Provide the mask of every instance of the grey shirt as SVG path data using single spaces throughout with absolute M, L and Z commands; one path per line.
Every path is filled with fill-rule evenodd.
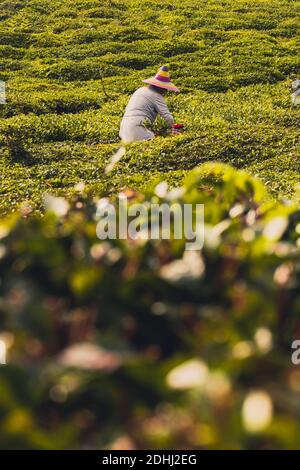
M 140 118 L 142 122 L 143 120 L 148 119 L 152 125 L 158 114 L 159 114 L 165 119 L 170 128 L 174 123 L 174 118 L 170 112 L 163 96 L 154 89 L 150 87 L 145 86 L 138 89 L 132 96 L 126 108 L 123 120 L 125 120 L 128 118 Z

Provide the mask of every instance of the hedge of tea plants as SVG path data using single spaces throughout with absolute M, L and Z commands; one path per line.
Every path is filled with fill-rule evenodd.
M 0 447 L 4 449 L 101 449 L 171 448 L 204 449 L 300 449 L 300 368 L 292 363 L 292 342 L 299 338 L 300 212 L 296 205 L 279 203 L 266 197 L 266 187 L 245 172 L 223 164 L 207 163 L 189 173 L 180 189 L 174 192 L 164 181 L 145 193 L 131 193 L 131 203 L 205 204 L 205 233 L 203 249 L 186 252 L 184 240 L 130 240 L 100 241 L 96 235 L 97 222 L 96 210 L 105 200 L 91 199 L 82 185 L 76 187 L 72 200 L 48 196 L 44 216 L 14 213 L 0 222 L 0 287 L 1 359 L 6 346 L 6 365 L 0 366 Z M 110 201 L 117 206 L 118 202 L 113 196 Z
M 71 194 L 73 185 L 83 180 L 93 193 L 112 193 L 125 186 L 143 190 L 148 181 L 153 182 L 162 176 L 174 185 L 192 168 L 202 162 L 215 160 L 232 164 L 262 178 L 274 196 L 293 198 L 299 177 L 299 110 L 290 108 L 290 82 L 300 73 L 299 44 L 299 2 L 284 0 L 265 1 L 231 0 L 202 0 L 166 1 L 148 0 L 141 5 L 137 0 L 75 0 L 69 4 L 62 0 L 12 0 L 0 2 L 0 79 L 7 84 L 7 103 L 0 105 L 1 212 L 10 212 L 27 200 L 35 209 L 41 209 L 41 196 L 46 190 L 56 194 Z M 177 121 L 186 124 L 184 135 L 175 137 L 161 136 L 153 143 L 143 143 L 131 147 L 108 177 L 103 170 L 119 146 L 118 130 L 124 109 L 131 93 L 164 62 L 170 65 L 175 83 L 182 89 L 181 94 L 169 96 L 168 101 Z

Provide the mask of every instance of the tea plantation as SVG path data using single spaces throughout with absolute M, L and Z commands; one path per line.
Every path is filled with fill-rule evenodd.
M 300 160 L 299 139 L 300 110 L 290 106 L 290 81 L 300 77 L 300 1 L 278 0 L 100 0 L 0 0 L 0 80 L 6 82 L 7 102 L 0 105 L 0 214 L 0 269 L 0 449 L 300 449 L 300 354 L 292 345 L 300 339 L 299 300 L 300 264 Z M 117 209 L 119 189 L 131 196 L 129 204 L 144 201 L 147 208 L 152 203 L 205 205 L 204 248 L 187 252 L 184 239 L 176 240 L 172 225 L 170 240 L 98 240 L 96 210 L 110 200 Z M 177 122 L 186 124 L 184 134 L 169 136 L 160 120 L 154 126 L 159 136 L 152 141 L 131 144 L 109 173 L 108 164 L 121 145 L 118 135 L 119 124 L 131 93 L 162 64 L 169 64 L 181 93 L 166 97 Z M 43 193 L 49 193 L 43 208 Z
M 0 7 L 0 79 L 7 84 L 7 103 L 0 105 L 0 130 L 1 212 L 7 212 L 28 201 L 34 209 L 41 208 L 41 196 L 45 191 L 56 194 L 71 194 L 76 183 L 84 181 L 91 194 L 113 193 L 124 186 L 142 189 L 163 177 L 172 185 L 178 184 L 190 169 L 205 161 L 220 161 L 245 169 L 261 178 L 275 197 L 294 198 L 300 171 L 299 154 L 299 134 L 300 110 L 290 108 L 290 84 L 292 79 L 300 75 L 299 38 L 300 2 L 285 0 L 266 1 L 228 0 L 171 0 L 148 0 L 142 3 L 135 0 L 75 0 L 68 2 L 61 0 L 2 0 Z M 186 130 L 182 135 L 174 137 L 162 135 L 152 142 L 133 144 L 110 174 L 105 175 L 104 169 L 111 157 L 119 147 L 118 128 L 125 107 L 131 93 L 164 62 L 170 64 L 174 81 L 182 90 L 181 94 L 168 96 L 168 101 L 177 121 L 185 124 Z

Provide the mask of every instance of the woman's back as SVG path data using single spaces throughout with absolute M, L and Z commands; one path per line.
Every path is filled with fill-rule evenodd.
M 140 88 L 134 92 L 130 99 L 125 111 L 124 118 L 141 117 L 148 120 L 153 123 L 157 115 L 159 106 L 163 103 L 165 103 L 164 98 L 156 91 L 152 87 L 146 86 Z

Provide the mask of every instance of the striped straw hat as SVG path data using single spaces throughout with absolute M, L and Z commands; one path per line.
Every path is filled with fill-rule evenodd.
M 155 76 L 142 81 L 144 82 L 164 89 L 165 89 L 176 92 L 180 91 L 171 81 L 169 69 L 169 67 L 165 65 L 160 68 Z

